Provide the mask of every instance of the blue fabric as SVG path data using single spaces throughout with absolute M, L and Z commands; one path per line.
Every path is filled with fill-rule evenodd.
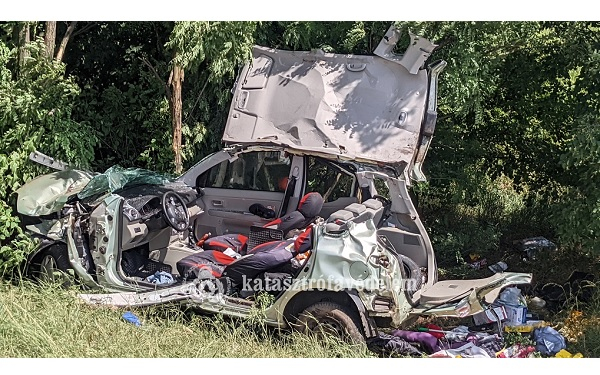
M 142 325 L 141 321 L 139 319 L 136 315 L 129 311 L 128 311 L 124 313 L 123 312 L 122 318 L 126 321 L 133 324 L 138 327 Z
M 553 355 L 557 353 L 562 349 L 566 349 L 566 342 L 564 337 L 559 333 L 551 327 L 548 326 L 536 329 L 535 329 L 533 334 L 533 338 L 536 344 L 536 350 L 540 352 L 545 355 Z
M 161 285 L 166 284 L 170 284 L 174 282 L 173 276 L 170 274 L 164 271 L 158 271 L 153 275 L 151 275 L 146 278 L 146 281 L 155 284 Z

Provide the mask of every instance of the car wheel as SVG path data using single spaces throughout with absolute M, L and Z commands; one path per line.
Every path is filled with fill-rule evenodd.
M 67 250 L 64 246 L 54 245 L 42 251 L 35 259 L 33 270 L 33 277 L 37 280 L 44 283 L 57 283 L 64 287 L 67 287 L 71 285 L 71 279 L 69 275 L 72 270 L 67 254 Z
M 314 334 L 320 337 L 327 335 L 332 335 L 346 341 L 356 343 L 365 343 L 365 338 L 360 327 L 359 320 L 354 312 L 336 303 L 330 302 L 320 302 L 312 305 L 303 310 L 298 318 L 299 328 L 301 332 L 308 334 Z

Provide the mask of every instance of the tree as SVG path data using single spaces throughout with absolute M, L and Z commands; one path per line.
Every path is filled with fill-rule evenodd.
M 63 37 L 60 44 L 58 51 L 57 51 L 55 59 L 58 61 L 62 61 L 66 48 L 67 45 L 70 39 L 77 24 L 77 21 L 72 21 L 68 26 L 64 36 Z
M 197 68 L 206 61 L 204 68 L 210 72 L 208 80 L 220 80 L 227 76 L 233 76 L 237 67 L 242 63 L 250 59 L 252 46 L 254 42 L 253 34 L 256 28 L 256 22 L 177 22 L 166 45 L 172 52 L 172 70 L 167 84 L 168 88 L 167 94 L 171 110 L 173 134 L 173 149 L 175 156 L 175 170 L 177 174 L 181 173 L 183 166 L 181 155 L 182 141 L 182 98 L 181 93 L 185 70 Z
M 47 21 L 45 30 L 44 35 L 45 53 L 47 58 L 51 60 L 54 56 L 54 54 L 56 39 L 56 21 Z

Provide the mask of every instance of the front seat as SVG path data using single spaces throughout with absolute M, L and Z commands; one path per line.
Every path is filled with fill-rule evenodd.
M 284 233 L 284 237 L 287 238 L 287 234 L 294 229 L 303 229 L 312 223 L 321 210 L 324 202 L 322 196 L 317 192 L 311 192 L 303 196 L 298 205 L 297 210 L 276 219 L 262 226 L 265 228 L 279 229 Z M 242 234 L 226 234 L 213 237 L 207 239 L 201 247 L 205 250 L 213 250 L 223 252 L 229 248 L 242 255 L 246 255 L 248 237 Z
M 213 278 L 228 277 L 236 287 L 242 285 L 245 279 L 251 280 L 261 273 L 275 268 L 291 261 L 296 255 L 305 253 L 312 249 L 313 238 L 312 233 L 312 226 L 310 226 L 294 239 L 267 242 L 255 247 L 246 255 L 238 259 L 216 250 L 207 250 L 190 255 L 177 262 L 176 266 L 180 275 L 185 280 L 199 278 Z
M 296 255 L 305 253 L 312 248 L 313 239 L 312 232 L 312 226 L 310 226 L 295 239 L 268 242 L 257 246 L 249 252 L 249 254 L 225 266 L 221 276 L 231 279 L 233 285 L 239 287 L 244 285 L 244 280 L 250 281 L 263 272 L 276 268 L 291 261 Z

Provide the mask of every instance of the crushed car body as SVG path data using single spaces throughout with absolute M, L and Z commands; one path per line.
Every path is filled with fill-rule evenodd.
M 435 129 L 438 76 L 447 63 L 440 61 L 426 65 L 435 45 L 426 39 L 410 34 L 411 42 L 403 56 L 391 52 L 400 36 L 392 26 L 372 56 L 331 54 L 320 51 L 296 52 L 255 47 L 252 59 L 238 76 L 223 138 L 224 148 L 202 160 L 175 180 L 148 171 L 114 167 L 101 174 L 74 169 L 46 157 L 42 159 L 65 168 L 30 181 L 18 190 L 17 209 L 26 228 L 41 239 L 41 246 L 29 259 L 31 273 L 50 276 L 70 268 L 82 284 L 102 292 L 81 294 L 81 298 L 91 303 L 118 306 L 142 306 L 179 301 L 203 311 L 247 318 L 259 293 L 271 294 L 273 302 L 265 311 L 268 324 L 281 327 L 301 326 L 312 332 L 324 325 L 358 340 L 375 335 L 378 328 L 404 325 L 421 315 L 466 317 L 484 310 L 506 286 L 530 283 L 531 274 L 501 272 L 483 280 L 438 280 L 435 254 L 428 235 L 408 192 L 411 180 L 423 180 L 422 165 Z

